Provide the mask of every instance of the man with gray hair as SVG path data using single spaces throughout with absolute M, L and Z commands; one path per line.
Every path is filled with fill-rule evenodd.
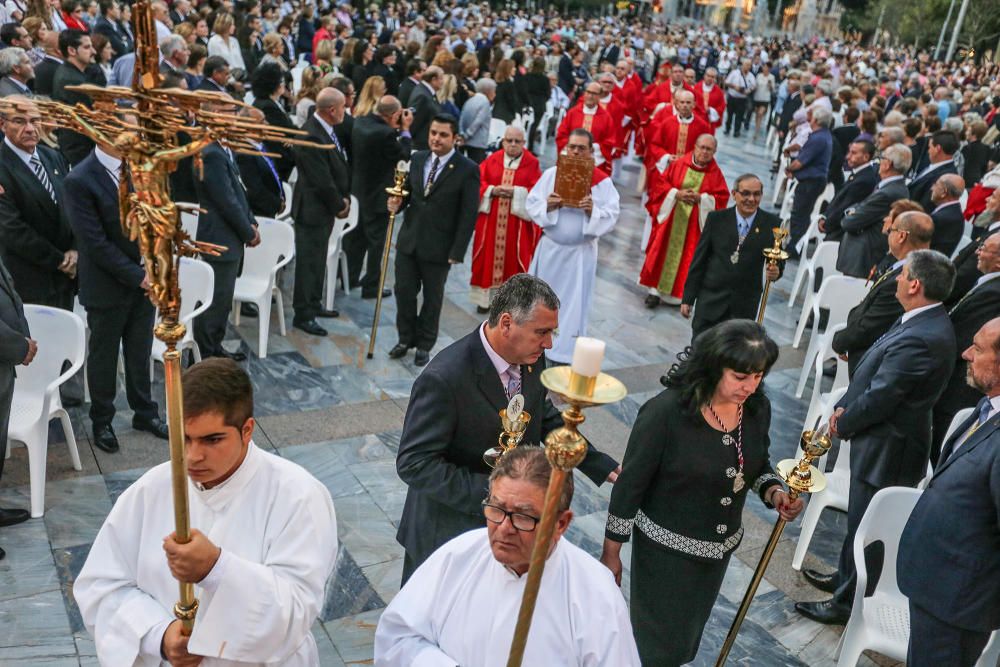
M 931 411 L 949 381 L 957 355 L 956 336 L 942 301 L 950 295 L 956 271 L 947 256 L 932 250 L 910 251 L 896 279 L 896 296 L 905 313 L 861 358 L 843 398 L 838 403 L 829 423 L 831 434 L 851 441 L 851 474 L 846 535 L 841 552 L 838 571 L 829 575 L 806 569 L 803 576 L 815 587 L 834 594 L 829 601 L 796 603 L 796 609 L 805 616 L 820 623 L 843 624 L 848 620 L 855 590 L 854 536 L 872 498 L 879 490 L 892 486 L 915 487 L 926 474 L 932 439 Z M 870 582 L 875 580 L 881 570 L 882 548 L 865 550 Z
M 549 432 L 563 424 L 539 378 L 546 365 L 544 351 L 551 348 L 553 333 L 559 325 L 560 300 L 546 282 L 530 275 L 519 273 L 500 286 L 492 300 L 488 320 L 468 335 L 436 354 L 414 383 L 405 418 L 396 461 L 398 476 L 409 486 L 396 540 L 404 547 L 403 584 L 436 549 L 461 533 L 485 526 L 481 503 L 486 493 L 490 468 L 482 457 L 486 448 L 496 443 L 502 429 L 499 413 L 516 397 L 530 416 L 522 442 L 539 444 Z M 588 445 L 588 454 L 578 469 L 596 484 L 615 481 L 619 467 L 613 459 Z
M 811 214 L 817 200 L 826 188 L 833 147 L 833 137 L 830 130 L 833 119 L 832 113 L 823 106 L 814 106 L 808 111 L 811 131 L 805 143 L 787 169 L 787 175 L 797 181 L 790 217 L 791 234 L 788 249 L 791 258 L 798 258 L 798 252 L 795 247 L 809 227 Z
M 476 93 L 466 101 L 462 108 L 459 123 L 459 133 L 463 140 L 462 149 L 466 156 L 478 164 L 482 163 L 487 155 L 487 146 L 489 142 L 489 131 L 491 120 L 492 104 L 496 94 L 496 83 L 493 79 L 481 78 L 476 83 Z
M 19 95 L 30 99 L 34 96 L 28 85 L 29 81 L 34 78 L 34 72 L 31 60 L 24 49 L 17 47 L 11 47 L 0 50 L 0 91 L 0 97 L 6 97 L 12 95 Z
M 944 174 L 931 186 L 931 200 L 935 206 L 930 212 L 934 225 L 934 232 L 931 249 L 936 250 L 950 257 L 954 252 L 964 232 L 964 218 L 960 198 L 965 190 L 965 180 L 957 174 Z
M 160 64 L 160 70 L 161 74 L 175 73 L 183 77 L 187 82 L 189 90 L 193 90 L 198 82 L 194 77 L 186 72 L 186 67 L 190 52 L 187 42 L 181 35 L 172 34 L 160 41 L 159 46 L 162 58 Z

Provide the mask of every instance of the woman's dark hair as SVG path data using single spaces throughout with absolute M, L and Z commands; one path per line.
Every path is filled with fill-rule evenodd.
M 263 99 L 271 97 L 279 88 L 283 80 L 283 74 L 280 67 L 277 63 L 269 62 L 257 67 L 251 78 L 251 88 L 255 99 Z
M 741 373 L 768 373 L 778 357 L 779 352 L 777 344 L 768 336 L 762 326 L 751 320 L 738 319 L 723 322 L 703 332 L 694 339 L 691 345 L 677 356 L 678 360 L 661 379 L 661 383 L 680 392 L 680 404 L 692 414 L 697 414 L 701 408 L 710 401 L 726 368 Z M 763 382 L 747 402 L 747 406 L 752 407 L 755 397 L 762 394 Z

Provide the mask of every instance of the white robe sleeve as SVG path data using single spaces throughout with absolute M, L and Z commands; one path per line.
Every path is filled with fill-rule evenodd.
M 480 203 L 479 209 L 479 213 L 487 214 L 489 213 L 492 199 L 492 193 L 494 186 L 491 185 L 485 190 Z
M 532 219 L 526 207 L 529 190 L 522 186 L 514 186 L 514 190 L 510 210 L 513 215 L 525 219 Z
M 676 196 L 679 191 L 676 187 L 671 189 L 666 196 L 657 214 L 657 223 L 662 224 L 669 216 L 673 211 L 676 201 Z
M 593 208 L 590 218 L 584 226 L 583 233 L 586 238 L 598 238 L 612 230 L 618 220 L 620 209 L 620 197 L 609 176 L 592 188 L 591 193 L 593 204 Z
M 541 228 L 557 225 L 558 220 L 558 209 L 547 211 L 547 197 L 554 191 L 554 186 L 556 169 L 554 167 L 545 171 L 538 181 L 528 194 L 525 203 L 527 216 Z
M 714 123 L 719 121 L 720 117 L 719 112 L 713 107 L 708 107 L 708 114 L 710 122 Z
M 663 173 L 668 167 L 673 157 L 672 155 L 668 154 L 664 154 L 657 162 L 655 166 L 659 172 Z
M 706 220 L 709 213 L 715 210 L 716 202 L 715 198 L 706 193 L 702 193 L 700 197 L 699 208 L 699 229 L 703 231 Z

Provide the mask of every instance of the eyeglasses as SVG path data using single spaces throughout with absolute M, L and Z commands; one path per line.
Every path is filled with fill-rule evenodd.
M 760 198 L 764 195 L 762 191 L 754 191 L 740 190 L 735 192 L 742 197 L 751 198 Z
M 893 226 L 889 227 L 889 232 L 899 232 L 907 234 L 911 232 L 908 230 Z
M 43 119 L 40 117 L 33 117 L 29 118 L 23 117 L 13 117 L 6 119 L 6 122 L 13 126 L 18 127 L 28 125 L 29 123 L 34 126 L 37 126 L 41 124 Z
M 533 532 L 541 518 L 518 512 L 511 512 L 497 506 L 488 503 L 484 501 L 482 504 L 484 516 L 490 522 L 499 525 L 503 523 L 505 519 L 509 518 L 513 527 L 517 530 L 523 532 Z

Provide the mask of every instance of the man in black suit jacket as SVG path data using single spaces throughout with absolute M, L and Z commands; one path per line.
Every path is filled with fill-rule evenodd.
M 845 111 L 844 124 L 832 129 L 831 134 L 833 138 L 830 167 L 828 174 L 828 182 L 834 184 L 835 194 L 839 192 L 845 183 L 844 172 L 844 164 L 851 145 L 861 132 L 855 121 L 858 114 L 856 109 L 852 107 Z M 874 149 L 869 160 L 874 156 Z
M 882 232 L 883 221 L 895 201 L 907 198 L 908 194 L 902 175 L 909 166 L 910 152 L 906 146 L 895 144 L 887 148 L 880 157 L 878 171 L 880 181 L 872 193 L 857 205 L 846 210 L 840 224 L 845 234 L 841 238 L 836 268 L 845 275 L 862 278 L 869 278 L 872 269 L 885 255 L 888 249 L 885 237 Z
M 101 0 L 99 4 L 101 15 L 95 23 L 93 30 L 94 34 L 100 34 L 106 37 L 111 45 L 113 53 L 112 61 L 132 51 L 129 36 L 119 30 L 118 25 L 120 18 L 120 6 L 117 0 Z
M 421 85 L 415 86 L 409 97 L 409 106 L 413 108 L 414 119 L 410 129 L 413 137 L 413 149 L 418 150 L 429 150 L 428 138 L 429 130 L 432 120 L 441 113 L 441 106 L 436 97 L 437 92 L 444 83 L 444 73 L 440 67 L 434 66 L 427 68 L 422 77 Z
M 980 277 L 971 289 L 949 309 L 949 316 L 954 327 L 959 356 L 972 344 L 973 337 L 985 323 L 1000 314 L 1000 233 L 996 233 L 986 239 L 977 252 Z M 934 425 L 934 435 L 932 443 L 931 462 L 937 464 L 944 436 L 955 414 L 963 408 L 972 407 L 979 398 L 978 393 L 967 384 L 966 367 L 958 356 L 955 368 L 944 392 L 934 407 L 933 413 Z
M 352 190 L 359 202 L 360 214 L 359 225 L 344 238 L 344 249 L 347 255 L 349 280 L 350 285 L 361 284 L 363 298 L 371 299 L 377 296 L 388 221 L 387 195 L 386 188 L 393 186 L 395 169 L 398 161 L 409 161 L 412 144 L 409 129 L 413 119 L 412 113 L 402 108 L 399 100 L 391 96 L 382 97 L 373 113 L 356 119 L 353 132 L 354 157 L 352 163 Z M 366 268 L 363 279 L 361 273 L 363 264 Z
M 934 225 L 934 236 L 930 247 L 950 257 L 954 252 L 963 235 L 965 222 L 960 199 L 965 189 L 965 181 L 956 174 L 945 174 L 940 177 L 931 188 L 931 199 L 934 207 L 930 210 Z
M 236 163 L 246 190 L 252 213 L 256 216 L 274 218 L 285 206 L 285 192 L 273 159 L 266 155 L 254 155 L 241 153 L 236 155 Z M 257 107 L 244 108 L 241 113 L 251 118 L 254 122 L 262 123 L 265 115 Z M 262 152 L 267 152 L 267 147 L 258 143 L 257 148 Z
M 254 96 L 253 106 L 263 112 L 264 119 L 268 125 L 294 130 L 296 127 L 287 114 L 272 97 L 284 86 L 284 75 L 279 65 L 272 62 L 258 66 L 252 76 L 252 88 Z M 292 147 L 279 141 L 265 141 L 268 151 L 280 155 L 274 162 L 277 172 L 282 181 L 287 181 L 296 165 Z
M 781 225 L 778 217 L 759 208 L 763 192 L 762 180 L 751 174 L 746 174 L 736 179 L 732 193 L 736 206 L 709 213 L 690 266 L 682 298 L 681 315 L 690 319 L 693 307 L 692 337 L 722 321 L 741 318 L 755 319 L 763 287 L 760 278 L 765 262 L 762 250 L 773 246 L 772 229 Z M 766 279 L 773 282 L 780 277 L 783 266 L 768 266 Z
M 455 150 L 455 139 L 458 134 L 458 122 L 453 116 L 441 115 L 434 118 L 429 129 L 430 150 L 414 152 L 410 163 L 407 208 L 397 239 L 395 269 L 398 343 L 389 353 L 390 358 L 402 358 L 410 348 L 416 347 L 415 364 L 422 367 L 429 359 L 429 352 L 436 342 L 445 284 L 451 264 L 462 263 L 474 231 L 479 204 L 479 170 L 476 164 Z M 404 204 L 400 198 L 390 197 L 387 203 L 389 211 L 399 211 Z M 423 302 L 418 314 L 417 295 L 422 291 Z
M 485 526 L 481 503 L 485 499 L 490 470 L 483 458 L 485 450 L 496 443 L 502 427 L 498 414 L 517 393 L 524 397 L 523 407 L 530 417 L 522 443 L 541 444 L 546 434 L 564 424 L 539 379 L 545 365 L 544 351 L 552 347 L 552 332 L 558 325 L 559 298 L 545 282 L 527 274 L 515 275 L 499 288 L 492 302 L 489 320 L 473 332 L 444 349 L 416 379 L 411 394 L 397 456 L 397 473 L 409 487 L 396 538 L 405 549 L 403 583 L 434 550 L 460 533 Z M 596 484 L 617 479 L 618 463 L 588 444 L 588 454 L 578 469 Z
M 325 336 L 328 332 L 315 321 L 317 317 L 335 318 L 340 313 L 323 309 L 321 304 L 328 243 L 336 218 L 346 218 L 350 211 L 350 173 L 347 157 L 333 129 L 343 120 L 346 109 L 346 98 L 338 89 L 324 88 L 317 96 L 314 114 L 301 128 L 307 132 L 309 140 L 333 149 L 296 147 L 295 154 L 299 176 L 294 187 L 292 206 L 292 216 L 295 221 L 295 238 L 296 254 L 294 300 L 294 327 L 314 335 Z
M 928 214 L 913 211 L 900 214 L 892 224 L 892 229 L 886 230 L 891 257 L 896 261 L 877 277 L 873 277 L 874 282 L 862 302 L 848 313 L 847 326 L 834 334 L 832 346 L 836 353 L 847 356 L 849 374 L 851 378 L 865 352 L 879 339 L 903 313 L 903 308 L 896 296 L 896 280 L 902 270 L 907 256 L 913 251 L 928 248 L 932 237 L 933 223 Z
M 876 167 L 871 164 L 874 154 L 874 145 L 866 139 L 852 143 L 848 146 L 846 160 L 850 172 L 843 184 L 838 188 L 818 222 L 820 231 L 825 233 L 825 241 L 840 241 L 844 234 L 841 226 L 841 222 L 846 210 L 859 204 L 874 191 L 879 179 Z
M 123 235 L 118 204 L 118 182 L 121 159 L 98 147 L 72 171 L 65 181 L 65 204 L 79 247 L 80 300 L 87 312 L 87 322 L 90 330 L 87 375 L 91 398 L 90 414 L 95 446 L 107 452 L 118 452 L 119 446 L 111 424 L 115 411 L 119 349 L 123 350 L 128 403 L 134 412 L 133 428 L 150 432 L 165 440 L 168 436 L 167 425 L 159 419 L 158 406 L 151 396 L 149 366 L 155 310 L 147 297 L 149 283 L 137 245 Z
M 943 174 L 958 174 L 952 157 L 959 149 L 959 141 L 953 132 L 942 130 L 936 132 L 929 138 L 927 152 L 930 162 L 929 166 L 918 174 L 908 185 L 909 198 L 921 204 L 927 212 L 934 209 L 931 197 L 931 189 L 933 185 Z
M 988 237 L 984 237 L 977 242 L 969 243 L 960 251 L 956 254 L 953 260 L 956 270 L 956 281 L 951 293 L 945 303 L 946 308 L 953 308 L 976 283 L 983 274 L 978 270 L 978 250 Z M 990 233 L 1000 232 L 1000 223 Z
M 796 603 L 796 610 L 815 621 L 833 624 L 846 624 L 855 595 L 856 573 L 853 552 L 855 534 L 872 498 L 879 490 L 891 486 L 915 486 L 926 474 L 931 442 L 931 411 L 953 370 L 956 346 L 954 332 L 946 310 L 941 303 L 950 291 L 954 278 L 954 268 L 946 256 L 931 250 L 919 250 L 910 253 L 896 281 L 898 298 L 905 312 L 883 337 L 872 346 L 860 361 L 844 397 L 839 401 L 830 421 L 831 434 L 851 441 L 850 462 L 851 475 L 846 536 L 842 548 L 837 573 L 825 574 L 806 569 L 803 573 L 809 583 L 834 595 L 830 601 Z M 866 560 L 872 561 L 870 581 L 874 581 L 881 569 L 880 550 L 872 549 Z
M 617 64 L 619 58 L 620 50 L 618 46 L 614 41 L 614 37 L 610 35 L 605 35 L 603 47 L 599 50 L 597 62 L 598 66 L 605 62 L 609 62 L 613 65 Z
M 410 105 L 409 97 L 416 86 L 420 85 L 422 76 L 428 65 L 419 58 L 413 58 L 406 62 L 405 73 L 406 76 L 399 86 L 398 91 L 398 97 L 402 105 L 406 106 Z
M 84 93 L 68 90 L 68 86 L 75 86 L 90 83 L 85 72 L 86 68 L 93 63 L 95 52 L 88 34 L 76 30 L 64 30 L 59 37 L 59 48 L 65 60 L 54 73 L 52 96 L 54 100 L 70 105 L 80 104 L 89 107 L 93 104 L 90 97 Z M 68 129 L 56 129 L 56 134 L 61 151 L 72 168 L 89 154 L 94 146 L 94 141 L 84 135 Z
M 912 512 L 900 538 L 896 569 L 899 589 L 909 600 L 910 639 L 907 663 L 910 667 L 937 667 L 943 665 L 969 667 L 976 664 L 993 631 L 1000 628 L 1000 529 L 996 516 L 1000 515 L 1000 398 L 1000 319 L 992 319 L 976 333 L 972 343 L 962 357 L 968 361 L 970 379 L 981 401 L 972 415 L 962 423 L 944 446 L 940 463 Z
M 46 52 L 42 60 L 34 68 L 34 91 L 35 95 L 52 97 L 55 74 L 57 69 L 63 64 L 63 60 L 55 55 Z
M 260 243 L 260 236 L 231 149 L 216 143 L 207 146 L 201 153 L 203 165 L 202 177 L 194 179 L 199 203 L 204 212 L 199 215 L 198 240 L 225 246 L 226 250 L 218 256 L 203 256 L 204 260 L 212 267 L 215 279 L 212 304 L 194 320 L 194 336 L 203 357 L 224 356 L 240 361 L 246 358 L 243 352 L 228 353 L 222 345 L 225 335 L 237 277 L 241 272 L 245 246 L 254 247 Z
M 559 62 L 558 68 L 557 81 L 559 88 L 571 99 L 576 86 L 574 74 L 574 68 L 572 54 L 576 50 L 575 46 L 567 44 Z
M 42 118 L 35 105 L 25 104 L 22 109 L 3 118 L 2 129 L 6 138 L 0 146 L 0 254 L 13 279 L 15 287 L 25 302 L 56 307 L 72 310 L 77 264 L 77 251 L 63 202 L 63 181 L 69 170 L 64 158 L 55 151 L 39 144 L 38 128 Z
M 230 74 L 230 68 L 228 62 L 221 56 L 209 56 L 205 61 L 203 68 L 203 77 L 195 90 L 229 94 L 226 87 Z

